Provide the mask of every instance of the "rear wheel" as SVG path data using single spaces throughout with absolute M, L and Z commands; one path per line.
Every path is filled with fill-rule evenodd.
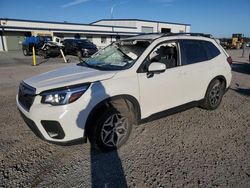
M 132 127 L 133 123 L 133 115 L 126 106 L 120 106 L 117 108 L 112 105 L 106 109 L 100 117 L 100 118 L 93 123 L 94 125 L 90 132 L 89 138 L 92 145 L 93 146 L 97 149 L 105 152 L 106 151 L 111 151 L 117 149 L 123 145 L 128 139 L 131 132 Z
M 83 54 L 83 58 L 84 57 L 88 58 L 89 56 L 88 50 L 87 52 L 86 50 Z
M 23 51 L 24 56 L 29 56 L 30 54 L 27 48 L 24 48 Z
M 219 81 L 221 80 L 215 79 L 217 80 L 214 80 L 210 83 L 208 88 L 203 102 L 201 106 L 206 109 L 211 110 L 217 109 L 218 108 L 220 104 L 225 91 L 225 82 Z

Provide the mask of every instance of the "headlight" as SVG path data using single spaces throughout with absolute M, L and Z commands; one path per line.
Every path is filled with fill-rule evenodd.
M 68 87 L 65 89 L 52 90 L 41 93 L 42 98 L 41 103 L 49 104 L 54 105 L 62 105 L 69 104 L 75 101 L 81 97 L 84 92 L 88 89 L 89 85 L 89 84 L 85 85 L 77 86 L 72 86 Z

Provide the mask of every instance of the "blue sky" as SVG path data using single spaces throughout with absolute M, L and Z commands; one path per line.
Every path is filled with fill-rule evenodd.
M 230 37 L 232 33 L 242 33 L 246 36 L 250 37 L 250 0 L 0 0 L 0 17 L 5 18 L 27 19 L 49 21 L 63 21 L 79 23 L 88 23 L 105 18 L 111 18 L 111 10 L 113 6 L 113 18 L 132 18 L 162 21 L 184 23 L 191 24 L 191 28 L 192 32 L 199 32 L 210 33 L 217 37 Z

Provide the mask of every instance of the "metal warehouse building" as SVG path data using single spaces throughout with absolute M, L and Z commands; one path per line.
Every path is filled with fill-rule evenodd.
M 166 33 L 171 32 L 175 33 L 180 32 L 190 32 L 191 27 L 189 24 L 185 24 L 165 22 L 152 21 L 148 20 L 130 19 L 105 19 L 101 20 L 88 24 L 60 22 L 38 21 L 32 20 L 10 19 L 0 18 L 0 51 L 6 51 L 21 50 L 22 46 L 22 42 L 26 36 L 30 36 L 45 35 L 55 36 L 63 38 L 72 38 L 76 37 L 86 38 L 90 40 L 94 43 L 99 47 L 103 47 L 109 44 L 114 41 L 118 38 L 122 38 L 140 34 L 149 33 Z

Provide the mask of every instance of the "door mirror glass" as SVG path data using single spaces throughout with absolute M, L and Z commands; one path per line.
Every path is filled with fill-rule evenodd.
M 166 65 L 163 63 L 158 62 L 154 62 L 150 64 L 148 68 L 148 72 L 153 73 L 161 73 L 165 71 L 166 69 Z

